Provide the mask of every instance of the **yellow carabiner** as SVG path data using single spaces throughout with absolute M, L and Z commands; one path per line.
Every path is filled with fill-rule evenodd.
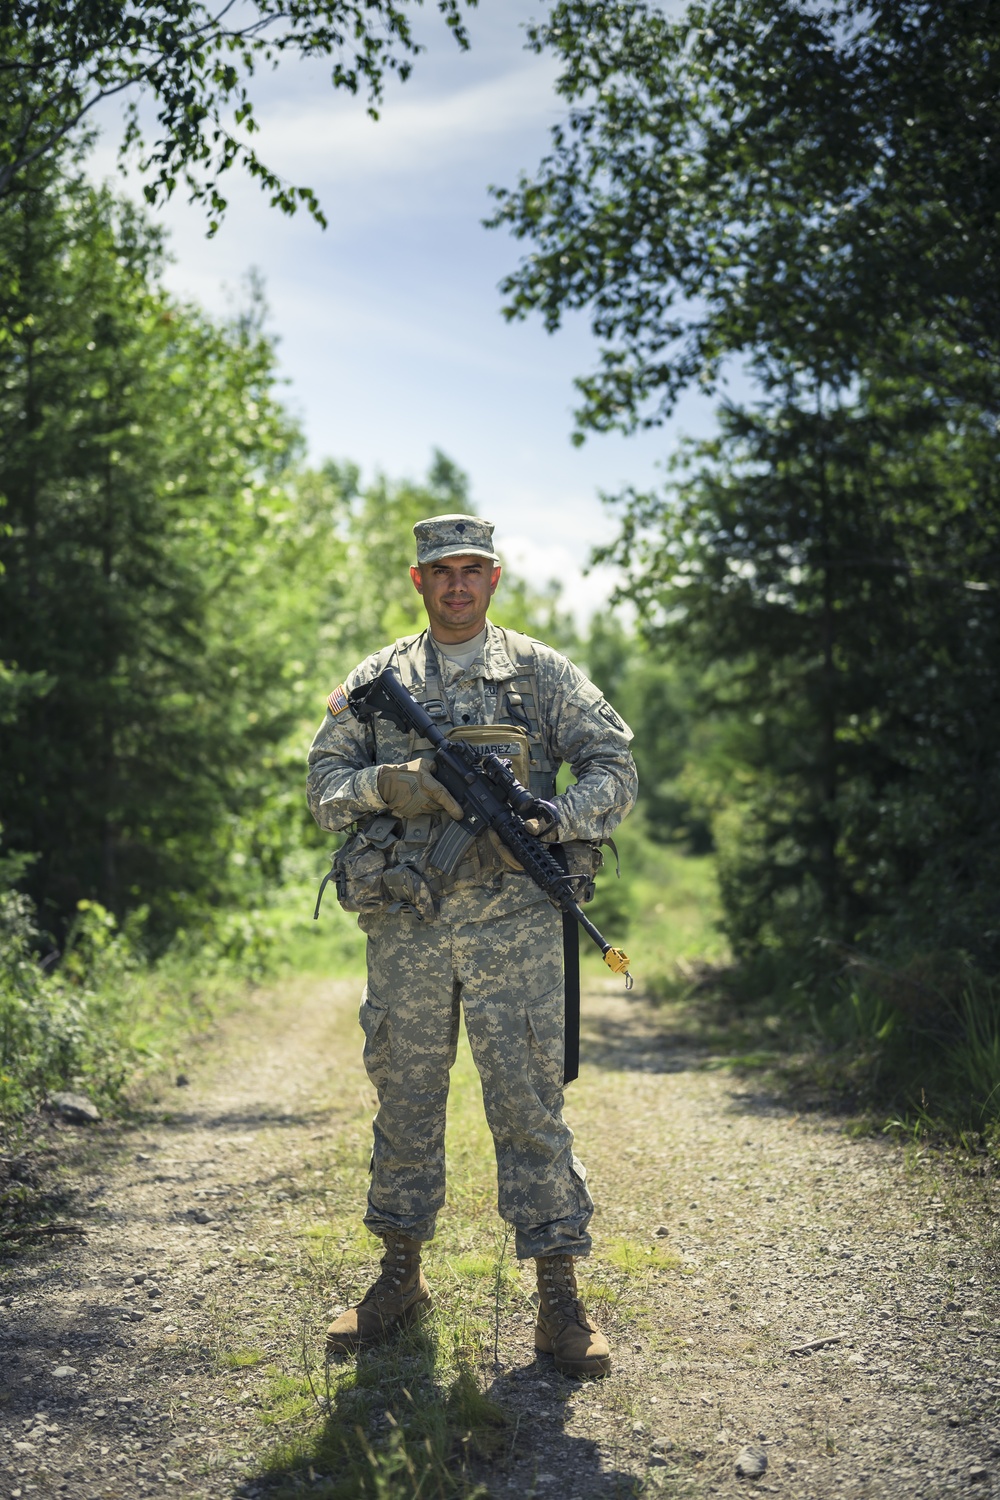
M 608 947 L 603 954 L 604 961 L 614 974 L 625 974 L 626 989 L 631 989 L 633 981 L 629 971 L 630 959 L 624 951 L 613 947 Z

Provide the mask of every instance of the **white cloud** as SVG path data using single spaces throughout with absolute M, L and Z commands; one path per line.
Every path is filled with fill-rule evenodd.
M 603 565 L 593 568 L 585 575 L 582 570 L 589 555 L 589 548 L 584 549 L 584 556 L 580 556 L 580 549 L 558 541 L 542 540 L 534 536 L 519 534 L 499 536 L 499 527 L 497 541 L 502 558 L 510 568 L 538 589 L 543 589 L 553 578 L 562 585 L 561 603 L 573 616 L 578 626 L 584 627 L 594 613 L 604 606 L 621 578 L 619 570 Z
M 551 90 L 552 68 L 539 60 L 442 96 L 424 94 L 418 89 L 393 97 L 382 108 L 380 120 L 373 122 L 357 101 L 332 94 L 285 99 L 260 115 L 261 130 L 254 143 L 270 165 L 296 179 L 329 184 L 413 177 L 415 168 L 423 176 L 449 172 L 458 164 L 479 159 L 485 142 L 543 126 L 559 113 Z

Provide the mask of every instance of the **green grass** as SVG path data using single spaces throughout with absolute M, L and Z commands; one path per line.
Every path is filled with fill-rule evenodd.
M 627 950 L 637 989 L 654 1000 L 685 992 L 701 966 L 726 963 L 729 952 L 720 928 L 721 908 L 712 857 L 689 857 L 673 846 L 656 844 L 644 837 L 641 825 L 626 823 L 615 836 L 621 856 L 622 878 L 616 878 L 614 855 L 605 849 L 605 865 L 598 877 L 596 898 L 585 910 L 609 941 Z M 581 937 L 584 981 L 609 976 L 598 949 L 588 938 Z
M 269 1486 L 268 1494 L 280 1497 L 298 1494 L 304 1481 L 320 1500 L 470 1500 L 485 1493 L 473 1470 L 511 1448 L 513 1434 L 510 1416 L 484 1391 L 483 1349 L 470 1339 L 461 1286 L 454 1285 L 439 1296 L 439 1310 L 431 1321 L 406 1332 L 386 1347 L 364 1352 L 350 1361 L 325 1363 L 307 1338 L 303 1342 L 300 1371 L 269 1369 L 261 1394 L 261 1423 L 275 1437 L 258 1470 Z M 455 1276 L 457 1263 L 449 1257 L 448 1268 Z M 482 1280 L 477 1267 L 472 1280 Z
M 259 1350 L 249 1349 L 240 1349 L 223 1352 L 220 1356 L 220 1362 L 223 1368 L 231 1370 L 249 1369 L 258 1366 L 263 1360 L 264 1356 Z
M 599 1248 L 598 1252 L 600 1259 L 605 1260 L 618 1269 L 631 1275 L 647 1270 L 678 1270 L 682 1268 L 683 1258 L 679 1253 L 666 1246 L 645 1244 L 622 1237 L 617 1237 L 610 1240 L 605 1247 Z
M 51 973 L 37 964 L 34 947 L 37 933 L 29 906 L 13 892 L 0 901 L 0 1121 L 9 1137 L 17 1132 L 17 1120 L 48 1094 L 62 1088 L 87 1095 L 105 1109 L 121 1108 L 142 1079 L 177 1068 L 183 1043 L 208 1028 L 221 1009 L 236 1003 L 245 990 L 244 973 L 215 954 L 187 953 L 180 945 L 155 965 L 145 962 L 140 948 L 141 922 L 119 929 L 111 915 L 95 903 L 83 902 L 60 965 Z
M 722 929 L 722 911 L 712 857 L 692 858 L 646 839 L 640 820 L 631 820 L 620 832 L 623 879 L 616 881 L 611 855 L 598 880 L 598 895 L 587 912 L 610 940 L 628 951 L 637 993 L 668 1010 L 663 1025 L 714 1054 L 704 1065 L 758 1076 L 793 1104 L 824 1105 L 866 1117 L 866 1127 L 921 1139 L 937 1139 L 970 1152 L 1000 1150 L 1000 986 L 971 971 L 961 955 L 914 954 L 896 964 L 862 961 L 845 977 L 840 959 L 824 968 L 817 953 L 768 952 L 751 964 L 733 966 Z M 584 940 L 582 945 L 584 982 L 610 978 L 594 945 Z
M 236 910 L 218 915 L 214 931 L 194 942 L 181 933 L 171 948 L 154 963 L 143 957 L 143 912 L 120 928 L 110 913 L 94 902 L 82 902 L 59 965 L 44 969 L 37 961 L 38 926 L 29 902 L 16 892 L 0 893 L 0 1129 L 16 1133 L 17 1122 L 48 1094 L 61 1089 L 84 1093 L 106 1111 L 122 1110 L 146 1080 L 182 1070 L 182 1053 L 225 1012 L 240 1004 L 248 985 L 287 971 L 361 976 L 364 965 L 364 939 L 353 916 L 343 913 L 332 896 L 325 903 L 318 922 L 312 921 L 316 885 L 304 881 L 277 889 L 265 910 Z

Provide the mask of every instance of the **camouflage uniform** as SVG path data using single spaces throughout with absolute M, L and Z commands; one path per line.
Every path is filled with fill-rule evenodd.
M 557 766 L 568 761 L 577 783 L 556 799 L 561 841 L 597 841 L 611 833 L 633 804 L 637 779 L 628 747 L 632 734 L 583 674 L 555 650 L 487 622 L 484 649 L 465 669 L 440 653 L 426 630 L 366 658 L 335 694 L 310 751 L 309 803 L 319 826 L 336 832 L 357 825 L 352 855 L 358 874 L 345 901 L 368 935 L 368 981 L 361 1007 L 366 1067 L 379 1098 L 366 1225 L 375 1233 L 430 1239 L 445 1192 L 444 1136 L 449 1070 L 454 1059 L 461 1003 L 496 1148 L 500 1214 L 515 1230 L 518 1257 L 588 1253 L 592 1202 L 561 1111 L 564 1035 L 560 916 L 526 874 L 509 868 L 485 835 L 478 838 L 452 876 L 434 879 L 422 857 L 447 818 L 441 814 L 394 822 L 377 790 L 378 766 L 406 762 L 432 747 L 381 719 L 362 726 L 346 708 L 346 693 L 390 665 L 411 692 L 442 725 L 521 723 L 530 737 L 530 785 L 538 797 L 552 797 Z

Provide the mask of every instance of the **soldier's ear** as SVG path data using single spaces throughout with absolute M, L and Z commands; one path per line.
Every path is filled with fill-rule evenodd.
M 491 593 L 495 592 L 499 582 L 502 570 L 499 564 L 492 569 L 490 582 L 491 586 Z
M 414 586 L 417 592 L 422 595 L 422 579 L 420 567 L 415 566 L 411 566 L 409 571 Z

